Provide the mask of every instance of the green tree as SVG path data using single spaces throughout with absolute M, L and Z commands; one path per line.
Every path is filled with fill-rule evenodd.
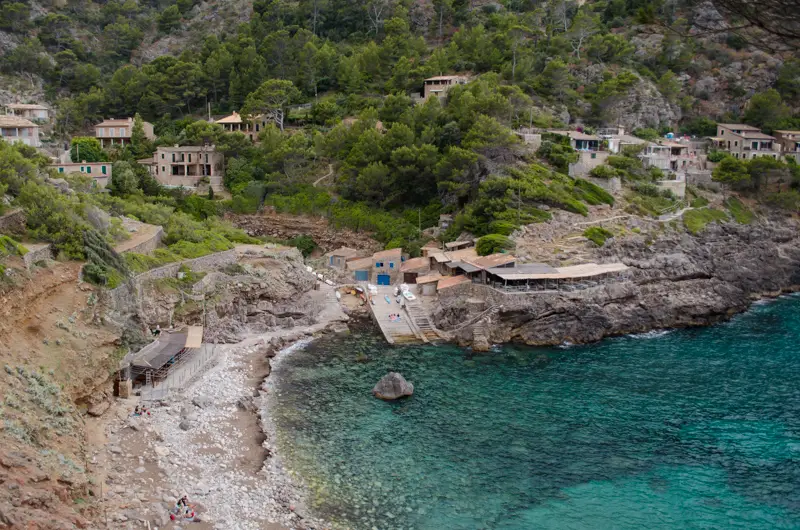
M 476 252 L 481 256 L 483 256 L 514 249 L 514 244 L 512 240 L 506 236 L 499 234 L 488 234 L 488 235 L 481 237 L 476 244 Z
M 152 154 L 154 149 L 152 143 L 149 138 L 147 138 L 144 128 L 144 122 L 139 113 L 136 113 L 134 117 L 133 125 L 131 133 L 131 141 L 130 148 L 132 155 L 136 158 L 143 158 Z
M 660 78 L 657 86 L 660 91 L 669 101 L 674 103 L 680 93 L 681 86 L 674 72 L 667 70 Z
M 19 2 L 4 2 L 0 7 L 0 29 L 21 32 L 29 25 L 30 15 L 30 7 L 23 3 Z
M 748 103 L 743 119 L 747 123 L 758 127 L 769 133 L 773 130 L 779 127 L 782 121 L 791 116 L 791 109 L 782 100 L 780 93 L 774 89 L 770 89 L 765 92 L 753 96 Z
M 181 13 L 177 5 L 171 5 L 164 10 L 158 18 L 158 26 L 159 30 L 165 33 L 178 28 L 180 25 Z
M 109 160 L 106 154 L 103 150 L 98 139 L 93 137 L 74 137 L 72 140 L 70 154 L 72 162 L 100 162 Z
M 262 116 L 268 120 L 274 122 L 283 132 L 285 115 L 288 105 L 299 98 L 300 93 L 290 80 L 272 79 L 264 82 L 255 92 L 249 94 L 241 111 L 242 116 L 248 119 L 258 116 Z
M 782 97 L 789 101 L 796 101 L 800 100 L 800 59 L 792 58 L 784 62 L 779 72 L 778 78 L 776 82 L 776 87 Z
M 108 187 L 112 194 L 116 196 L 126 196 L 136 192 L 138 188 L 139 180 L 130 162 L 123 161 L 114 162 L 112 173 L 112 177 Z
M 725 183 L 740 189 L 752 187 L 752 179 L 746 163 L 743 161 L 729 156 L 722 159 L 713 171 L 712 178 L 717 181 Z

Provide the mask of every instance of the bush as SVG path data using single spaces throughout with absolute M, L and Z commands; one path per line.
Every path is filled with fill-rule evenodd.
M 583 200 L 589 204 L 594 205 L 606 204 L 613 205 L 615 201 L 614 197 L 611 194 L 601 187 L 583 179 L 576 179 L 574 185 L 573 191 L 580 195 Z
M 683 221 L 686 228 L 693 234 L 699 234 L 709 223 L 728 220 L 728 217 L 726 213 L 712 208 L 700 208 L 702 209 L 688 210 L 683 215 Z
M 789 190 L 787 191 L 769 194 L 766 198 L 767 202 L 779 208 L 789 211 L 795 212 L 800 211 L 800 191 L 796 190 Z
M 617 177 L 620 177 L 620 173 L 615 169 L 607 165 L 602 165 L 593 168 L 589 174 L 591 177 L 598 178 L 609 179 Z
M 296 247 L 302 252 L 303 257 L 307 258 L 318 246 L 311 236 L 305 234 L 296 237 L 288 241 L 288 245 Z
M 637 158 L 628 156 L 610 155 L 607 160 L 608 165 L 616 169 L 627 171 L 637 169 L 642 167 L 642 162 Z
M 11 256 L 22 256 L 28 252 L 26 248 L 8 236 L 0 235 L 0 258 Z
M 514 245 L 513 241 L 507 237 L 501 234 L 489 234 L 479 239 L 476 245 L 476 251 L 480 256 L 484 256 L 513 249 Z
M 714 163 L 718 163 L 724 158 L 729 155 L 725 152 L 721 151 L 713 150 L 708 153 L 707 157 L 708 161 Z
M 737 197 L 730 197 L 724 203 L 734 220 L 741 224 L 749 224 L 753 221 L 755 217 L 754 213 L 747 208 Z
M 697 196 L 691 200 L 690 205 L 693 208 L 700 208 L 708 205 L 709 204 L 709 200 L 702 196 Z
M 489 224 L 489 231 L 492 233 L 507 236 L 511 235 L 517 228 L 516 224 L 506 221 L 494 221 Z
M 613 233 L 605 228 L 598 226 L 594 226 L 586 229 L 583 233 L 583 235 L 598 246 L 600 247 L 604 246 L 606 240 L 613 237 Z

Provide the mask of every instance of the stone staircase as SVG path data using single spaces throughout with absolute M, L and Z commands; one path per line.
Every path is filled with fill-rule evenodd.
M 370 304 L 370 308 L 377 323 L 384 335 L 387 341 L 391 344 L 417 344 L 426 342 L 422 335 L 418 333 L 408 313 L 402 310 L 401 306 L 396 302 L 391 289 L 386 287 L 379 287 L 378 294 L 373 297 L 375 304 Z M 391 321 L 388 316 L 393 313 L 402 315 L 400 320 Z M 389 295 L 390 303 L 385 302 L 384 295 Z
M 407 313 L 412 320 L 417 329 L 424 339 L 429 342 L 435 342 L 441 340 L 441 338 L 430 319 L 429 315 L 419 303 L 415 302 L 410 302 L 406 304 Z

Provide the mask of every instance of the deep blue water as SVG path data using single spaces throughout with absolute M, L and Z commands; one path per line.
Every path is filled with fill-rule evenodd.
M 290 354 L 276 370 L 275 418 L 280 449 L 290 467 L 311 485 L 312 510 L 345 528 L 486 529 L 567 529 L 800 528 L 800 298 L 791 297 L 760 305 L 727 323 L 713 327 L 611 339 L 590 346 L 555 348 L 508 346 L 480 356 L 452 346 L 392 348 L 373 332 L 361 331 L 345 337 L 326 337 Z M 371 387 L 389 370 L 399 371 L 416 385 L 413 398 L 388 404 L 371 397 Z

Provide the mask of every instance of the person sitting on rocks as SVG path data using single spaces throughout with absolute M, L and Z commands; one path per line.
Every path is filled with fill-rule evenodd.
M 135 416 L 141 416 L 142 412 L 141 411 L 140 405 L 137 404 L 135 407 L 133 414 Z

